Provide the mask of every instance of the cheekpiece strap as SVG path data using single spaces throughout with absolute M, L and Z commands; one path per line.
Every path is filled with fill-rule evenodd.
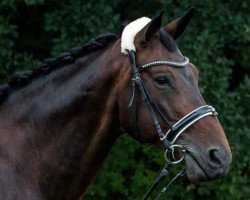
M 127 50 L 129 58 L 130 63 L 132 70 L 132 75 L 134 79 L 136 75 L 139 75 L 139 72 L 137 67 L 136 66 L 136 61 L 135 52 L 131 50 Z

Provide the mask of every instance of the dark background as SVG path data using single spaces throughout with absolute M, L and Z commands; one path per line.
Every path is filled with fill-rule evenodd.
M 250 82 L 249 75 L 250 68 L 249 64 L 250 46 L 250 1 L 216 0 L 205 1 L 193 0 L 120 0 L 113 1 L 97 0 L 89 1 L 85 0 L 0 0 L 0 83 L 6 82 L 10 74 L 14 72 L 32 68 L 37 61 L 43 58 L 52 56 L 76 46 L 81 46 L 87 41 L 103 32 L 112 30 L 119 33 L 128 22 L 143 16 L 154 17 L 160 10 L 165 9 L 164 24 L 180 16 L 193 5 L 196 9 L 194 18 L 185 33 L 178 41 L 179 47 L 183 54 L 191 59 L 200 71 L 200 85 L 201 91 L 208 104 L 214 105 L 219 113 L 219 117 L 227 134 L 233 155 L 233 162 L 229 174 L 222 179 L 210 183 L 194 184 L 185 179 L 174 185 L 167 192 L 168 199 L 182 199 L 191 200 L 196 199 L 231 200 L 250 199 L 250 131 L 249 126 L 250 120 Z M 153 147 L 141 145 L 127 136 L 122 136 L 115 145 L 97 177 L 94 183 L 82 198 L 87 200 L 100 199 L 140 199 L 152 181 L 155 176 L 164 165 L 163 153 Z M 169 176 L 173 176 L 179 169 L 175 169 Z

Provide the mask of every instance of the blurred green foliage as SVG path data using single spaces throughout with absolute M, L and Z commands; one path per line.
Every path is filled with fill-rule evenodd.
M 187 0 L 152 0 L 146 1 L 118 0 L 114 1 L 96 0 L 90 1 L 70 0 L 1 0 L 0 5 L 0 83 L 6 82 L 8 76 L 15 71 L 31 68 L 37 60 L 57 54 L 75 46 L 81 45 L 89 39 L 105 31 L 114 30 L 120 30 L 127 22 L 144 15 L 152 17 L 163 8 L 165 10 L 164 23 L 176 18 L 183 14 L 191 6 L 195 6 L 196 10 L 194 18 L 184 35 L 178 41 L 179 47 L 184 55 L 188 56 L 200 71 L 200 85 L 201 91 L 208 104 L 214 105 L 219 113 L 219 117 L 227 134 L 233 155 L 233 162 L 229 174 L 223 179 L 209 183 L 193 184 L 185 180 L 173 185 L 166 195 L 170 199 L 183 199 L 190 200 L 194 199 L 237 200 L 250 199 L 250 158 L 249 154 L 250 138 L 250 81 L 249 74 L 250 68 L 249 64 L 250 46 L 250 2 L 246 0 L 237 1 L 229 0 L 211 1 Z M 154 147 L 141 145 L 127 136 L 122 136 L 115 145 L 92 186 L 88 190 L 82 199 L 140 199 L 151 183 L 154 177 L 164 164 L 162 153 Z M 170 177 L 174 175 L 178 169 L 171 171 Z

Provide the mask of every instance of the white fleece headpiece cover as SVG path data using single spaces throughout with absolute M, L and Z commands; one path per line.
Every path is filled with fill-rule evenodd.
M 122 33 L 121 42 L 121 52 L 125 54 L 127 54 L 127 51 L 125 50 L 132 50 L 136 52 L 136 49 L 134 43 L 134 39 L 137 33 L 145 27 L 151 20 L 151 19 L 146 17 L 142 17 L 128 24 L 124 29 Z

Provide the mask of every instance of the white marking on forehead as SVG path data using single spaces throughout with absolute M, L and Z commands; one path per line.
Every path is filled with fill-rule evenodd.
M 125 54 L 127 54 L 126 49 L 128 50 L 132 50 L 136 52 L 136 49 L 134 43 L 134 39 L 137 33 L 145 27 L 151 20 L 151 19 L 146 17 L 142 17 L 132 22 L 125 27 L 122 33 L 121 42 L 121 52 Z

